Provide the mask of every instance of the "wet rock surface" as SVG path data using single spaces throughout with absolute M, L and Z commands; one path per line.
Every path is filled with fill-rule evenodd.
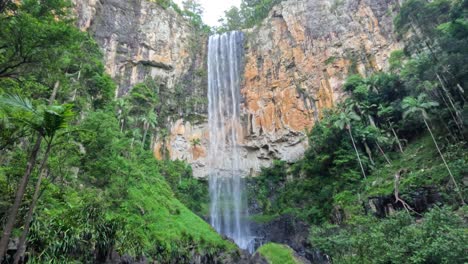
M 407 193 L 403 194 L 405 201 L 411 208 L 414 212 L 419 213 L 424 213 L 436 204 L 442 202 L 442 198 L 437 188 L 429 186 L 430 187 L 420 188 Z M 374 214 L 375 216 L 383 218 L 389 216 L 393 214 L 398 210 L 404 210 L 403 205 L 399 202 L 397 202 L 393 194 L 388 194 L 390 195 L 371 197 L 369 198 L 367 203 L 363 204 L 366 212 Z
M 291 215 L 283 215 L 267 223 L 254 224 L 252 228 L 257 238 L 257 245 L 258 247 L 265 243 L 272 242 L 287 245 L 293 249 L 298 259 L 302 259 L 303 263 L 329 263 L 328 257 L 312 246 L 308 240 L 310 226 L 306 223 L 297 219 Z

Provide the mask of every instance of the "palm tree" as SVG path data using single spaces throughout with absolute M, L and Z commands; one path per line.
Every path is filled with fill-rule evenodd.
M 391 165 L 391 161 L 390 160 L 380 145 L 380 144 L 389 142 L 389 138 L 382 134 L 379 129 L 377 134 L 373 135 L 375 136 L 375 141 L 378 148 L 381 153 L 385 159 L 388 164 Z
M 360 138 L 365 148 L 365 150 L 367 154 L 372 165 L 376 165 L 375 164 L 372 154 L 372 151 L 368 143 L 373 137 L 373 131 L 368 127 L 363 128 L 359 129 L 358 134 L 359 135 L 358 138 Z
M 31 130 L 36 132 L 37 138 L 29 157 L 25 171 L 21 179 L 17 189 L 14 202 L 10 210 L 0 243 L 0 261 L 4 257 L 11 234 L 14 227 L 17 214 L 25 193 L 26 188 L 35 165 L 43 139 L 49 139 L 48 146 L 52 142 L 49 140 L 54 137 L 57 131 L 65 127 L 65 123 L 67 123 L 72 116 L 71 105 L 57 106 L 44 106 L 34 107 L 30 101 L 17 95 L 5 95 L 0 98 L 0 104 L 4 109 L 10 119 L 22 124 Z M 47 159 L 48 151 L 46 151 L 45 160 Z
M 157 116 L 155 112 L 150 110 L 147 114 L 140 117 L 140 121 L 142 121 L 143 125 L 143 130 L 144 132 L 142 140 L 142 148 L 144 148 L 145 143 L 148 131 L 150 128 L 154 129 L 157 125 Z
M 463 205 L 465 204 L 464 200 L 458 185 L 444 157 L 440 149 L 436 139 L 433 134 L 432 130 L 429 125 L 428 121 L 429 119 L 428 110 L 439 105 L 437 102 L 429 101 L 427 99 L 427 95 L 423 93 L 418 96 L 418 98 L 411 97 L 407 97 L 403 100 L 402 104 L 402 108 L 404 109 L 403 117 L 406 118 L 412 115 L 417 114 L 421 115 L 425 125 L 429 132 L 439 154 L 449 174 L 458 194 Z
M 379 150 L 384 157 L 388 164 L 392 164 L 391 163 L 387 156 L 378 142 L 382 142 L 383 138 L 381 135 L 380 130 L 377 125 L 372 114 L 374 113 L 377 108 L 377 105 L 358 101 L 350 99 L 346 99 L 346 106 L 350 109 L 356 109 L 361 117 L 367 119 L 369 126 L 361 130 L 361 136 L 363 140 L 362 143 L 364 144 L 366 152 L 373 166 L 374 162 L 372 155 L 372 151 L 368 144 L 368 139 L 373 138 L 376 145 Z
M 353 111 L 348 109 L 344 111 L 339 114 L 338 119 L 334 124 L 337 127 L 342 130 L 343 130 L 345 127 L 348 132 L 352 142 L 362 173 L 365 179 L 367 177 L 366 176 L 364 168 L 361 160 L 359 154 L 358 150 L 356 146 L 354 138 L 352 134 L 351 122 L 354 120 L 357 121 L 361 121 L 360 117 Z
M 118 110 L 118 118 L 120 125 L 120 132 L 122 133 L 128 117 L 130 109 L 129 105 L 127 100 L 123 98 L 120 98 L 116 100 L 116 102 Z
M 378 115 L 379 117 L 384 119 L 387 121 L 388 129 L 390 129 L 392 133 L 400 151 L 402 153 L 404 152 L 403 149 L 401 142 L 394 128 L 394 123 L 389 120 L 393 119 L 391 118 L 392 114 L 395 110 L 394 107 L 391 106 L 385 107 L 383 105 L 379 105 L 378 108 Z
M 42 159 L 40 167 L 38 171 L 39 175 L 36 184 L 34 193 L 33 198 L 29 207 L 22 234 L 20 238 L 17 251 L 14 257 L 14 264 L 18 264 L 23 257 L 26 249 L 26 239 L 28 235 L 30 227 L 31 222 L 33 217 L 35 207 L 39 198 L 41 188 L 41 184 L 44 174 L 44 169 L 48 159 L 53 142 L 57 135 L 57 132 L 61 130 L 66 129 L 70 120 L 72 119 L 74 115 L 71 109 L 71 105 L 64 105 L 62 106 L 53 106 L 49 107 L 48 113 L 49 117 L 47 123 L 43 125 L 47 126 L 47 133 L 43 135 L 43 137 L 47 144 L 46 150 Z

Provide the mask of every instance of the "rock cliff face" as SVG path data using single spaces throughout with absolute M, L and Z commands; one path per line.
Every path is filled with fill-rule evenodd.
M 244 139 L 240 143 L 243 147 L 244 173 L 254 173 L 262 166 L 267 166 L 275 159 L 293 161 L 301 157 L 308 145 L 305 133 L 322 115 L 324 110 L 332 107 L 347 96 L 342 90 L 342 86 L 348 75 L 358 73 L 364 76 L 385 69 L 390 52 L 401 47 L 392 33 L 393 29 L 392 17 L 398 6 L 398 0 L 291 0 L 283 2 L 274 8 L 267 19 L 259 26 L 246 32 L 244 82 L 242 86 Z M 171 158 L 184 159 L 193 164 L 195 176 L 206 176 L 205 159 L 208 141 L 206 128 L 203 124 L 194 126 L 180 119 L 173 126 L 168 146 Z M 200 139 L 200 145 L 189 144 L 195 139 Z
M 143 82 L 148 76 L 159 78 L 170 88 L 183 82 L 201 83 L 200 79 L 195 81 L 195 69 L 204 68 L 205 54 L 196 50 L 204 50 L 204 39 L 199 40 L 190 23 L 172 9 L 164 9 L 155 3 L 145 0 L 74 0 L 78 26 L 83 30 L 88 30 L 103 49 L 107 71 L 114 79 L 118 83 L 117 96 L 125 95 L 133 85 Z M 206 88 L 198 85 L 195 88 L 191 87 L 191 95 L 195 94 L 204 96 Z M 194 42 L 201 42 L 196 44 L 198 48 L 194 49 Z
M 242 145 L 243 170 L 245 174 L 254 174 L 262 166 L 267 166 L 275 159 L 294 161 L 301 157 L 308 145 L 305 134 L 322 115 L 325 109 L 332 107 L 346 96 L 341 88 L 347 76 L 357 73 L 365 76 L 385 68 L 391 51 L 401 48 L 392 33 L 392 18 L 399 0 L 287 0 L 276 6 L 265 21 L 254 29 L 246 31 L 244 79 L 241 92 L 243 97 L 242 113 L 243 135 Z M 163 9 L 156 4 L 145 0 L 75 0 L 79 26 L 92 34 L 103 49 L 107 70 L 119 85 L 118 96 L 127 93 L 132 86 L 150 76 L 162 79 L 171 90 L 176 84 L 185 83 L 188 97 L 206 98 L 206 75 L 200 73 L 206 72 L 206 39 L 196 35 L 190 24 L 174 11 Z M 186 160 L 193 165 L 195 177 L 206 177 L 206 155 L 209 143 L 207 126 L 205 122 L 191 123 L 181 119 L 173 121 L 168 138 L 157 143 L 154 150 L 156 157 Z M 206 108 L 198 111 L 206 114 Z
M 259 27 L 249 32 L 248 48 L 246 52 L 245 83 L 242 93 L 245 99 L 245 111 L 247 126 L 247 145 L 258 150 L 266 149 L 265 157 L 293 160 L 301 156 L 308 142 L 300 140 L 306 130 L 311 128 L 320 117 L 325 109 L 333 106 L 346 96 L 342 90 L 343 82 L 349 74 L 358 73 L 365 76 L 372 72 L 379 71 L 385 67 L 390 53 L 399 46 L 392 34 L 392 9 L 397 6 L 397 1 L 387 0 L 350 0 L 346 1 L 328 0 L 311 0 L 307 1 L 292 0 L 284 2 L 272 10 L 269 18 Z

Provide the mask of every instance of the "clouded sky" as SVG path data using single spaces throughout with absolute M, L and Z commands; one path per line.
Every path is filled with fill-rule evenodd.
M 203 18 L 204 22 L 210 26 L 215 26 L 219 25 L 218 19 L 224 15 L 224 11 L 228 9 L 232 6 L 237 6 L 239 7 L 241 0 L 198 0 L 203 7 L 204 11 Z M 182 0 L 174 0 L 180 7 L 182 7 Z

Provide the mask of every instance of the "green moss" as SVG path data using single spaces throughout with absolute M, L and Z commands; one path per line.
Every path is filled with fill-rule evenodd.
M 273 243 L 269 243 L 264 245 L 257 250 L 270 264 L 297 264 L 301 263 L 299 260 L 294 257 L 294 251 L 290 248 L 287 246 L 279 244 Z
M 337 58 L 334 56 L 329 57 L 328 59 L 326 59 L 324 63 L 326 64 L 324 65 L 328 65 L 331 64 L 335 62 Z
M 253 221 L 257 223 L 268 223 L 278 218 L 278 216 L 277 214 L 273 215 L 269 215 L 257 214 L 255 215 L 251 215 L 250 218 Z

